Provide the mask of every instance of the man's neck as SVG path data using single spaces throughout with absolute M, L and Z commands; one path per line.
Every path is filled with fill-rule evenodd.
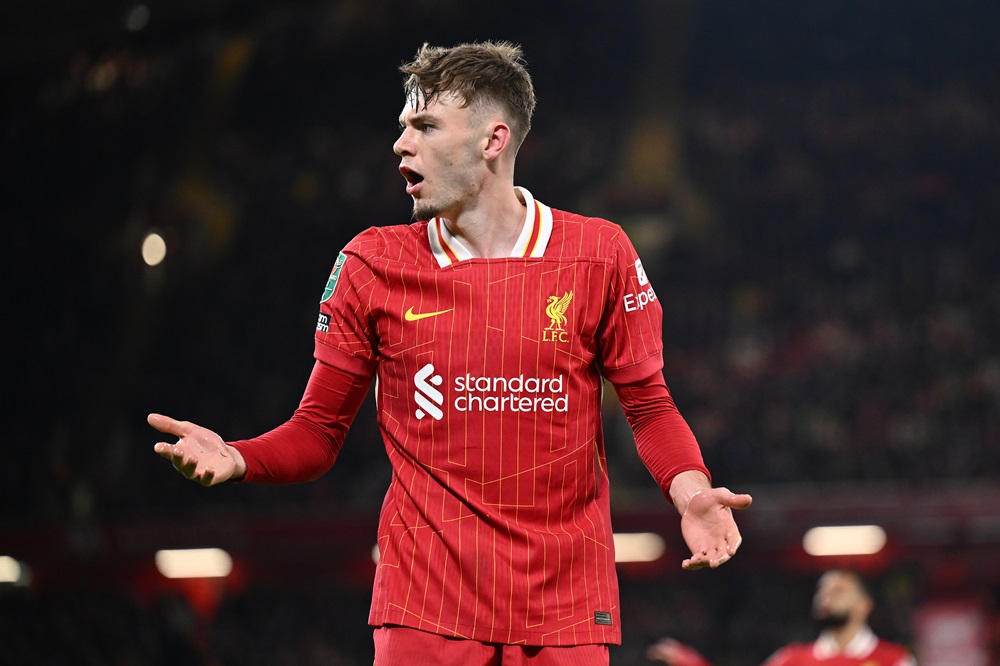
M 525 203 L 519 191 L 509 183 L 494 189 L 484 188 L 474 205 L 463 209 L 452 218 L 446 217 L 442 218 L 450 233 L 462 243 L 475 257 L 486 258 L 509 257 L 525 225 L 526 213 Z
M 865 625 L 849 622 L 843 626 L 838 628 L 832 628 L 828 630 L 830 634 L 836 641 L 842 650 L 845 647 L 856 637 L 858 633 Z

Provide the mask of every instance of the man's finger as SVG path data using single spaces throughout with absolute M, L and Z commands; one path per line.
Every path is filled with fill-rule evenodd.
M 172 434 L 178 437 L 183 437 L 189 433 L 193 426 L 190 422 L 182 421 L 178 421 L 170 417 L 160 414 L 152 413 L 147 416 L 147 423 L 161 432 Z
M 199 479 L 199 481 L 202 485 L 207 487 L 212 485 L 214 480 L 215 472 L 214 468 L 208 467 L 203 473 Z
M 178 470 L 184 458 L 184 448 L 180 445 L 175 445 L 165 442 L 159 442 L 154 445 L 154 451 L 162 457 L 171 461 Z
M 682 568 L 689 571 L 698 570 L 705 567 L 705 563 L 694 558 L 690 558 L 682 561 Z
M 730 556 L 735 555 L 742 543 L 742 536 L 736 533 L 735 538 L 732 534 L 727 540 L 727 551 Z
M 707 550 L 701 549 L 696 549 L 692 554 L 692 556 L 682 562 L 682 567 L 689 570 L 694 570 L 702 568 L 708 565 L 709 561 Z
M 743 509 L 749 507 L 752 503 L 752 496 L 748 494 L 742 494 L 730 493 L 729 497 L 722 497 L 720 501 L 726 506 L 733 509 Z
M 199 461 L 196 456 L 192 456 L 185 462 L 184 467 L 185 473 L 189 478 L 193 478 L 196 474 Z

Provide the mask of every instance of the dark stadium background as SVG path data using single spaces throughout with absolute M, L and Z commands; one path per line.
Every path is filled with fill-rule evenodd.
M 445 45 L 473 39 L 508 39 L 523 44 L 539 96 L 535 126 L 518 160 L 519 182 L 550 205 L 615 219 L 632 235 L 665 310 L 666 378 L 720 485 L 755 494 L 755 506 L 738 517 L 746 542 L 736 559 L 715 572 L 681 573 L 677 518 L 639 462 L 626 424 L 611 399 L 606 423 L 616 529 L 662 533 L 668 550 L 657 563 L 621 565 L 624 644 L 612 651 L 612 664 L 644 664 L 644 646 L 664 634 L 693 643 L 720 666 L 756 664 L 785 642 L 814 636 L 807 609 L 816 575 L 829 565 L 855 566 L 867 575 L 877 598 L 876 631 L 915 648 L 923 665 L 1000 664 L 1000 233 L 1000 61 L 998 4 L 983 2 L 734 0 L 468 3 L 451 0 L 79 2 L 8 0 L 0 10 L 5 318 L 3 464 L 0 468 L 0 552 L 27 565 L 22 583 L 0 585 L 0 664 L 371 664 L 367 625 L 375 519 L 389 475 L 370 404 L 365 405 L 332 472 L 315 483 L 291 487 L 236 486 L 207 489 L 185 482 L 151 450 L 157 436 L 144 422 L 151 410 L 198 422 L 234 439 L 280 424 L 296 406 L 309 371 L 318 298 L 340 246 L 366 226 L 406 222 L 410 211 L 391 149 L 402 101 L 398 66 L 425 41 Z M 813 525 L 881 524 L 889 541 L 876 556 L 814 557 L 802 551 L 802 534 Z M 156 549 L 221 546 L 235 558 L 234 574 L 222 581 L 168 581 L 152 565 Z M 167 239 L 167 261 L 153 268 L 140 261 L 140 244 L 151 229 Z

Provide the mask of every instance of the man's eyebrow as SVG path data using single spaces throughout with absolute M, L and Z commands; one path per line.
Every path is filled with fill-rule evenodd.
M 405 126 L 407 121 L 412 125 L 417 124 L 425 124 L 429 122 L 433 123 L 437 121 L 437 117 L 427 112 L 418 112 L 409 116 L 405 122 L 404 120 L 404 116 L 400 114 L 398 121 L 401 129 Z

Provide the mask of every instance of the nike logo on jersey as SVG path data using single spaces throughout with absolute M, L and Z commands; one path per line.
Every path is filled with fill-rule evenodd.
M 454 308 L 439 311 L 422 313 L 414 313 L 411 306 L 404 314 L 404 319 L 411 322 L 444 314 L 452 311 Z

